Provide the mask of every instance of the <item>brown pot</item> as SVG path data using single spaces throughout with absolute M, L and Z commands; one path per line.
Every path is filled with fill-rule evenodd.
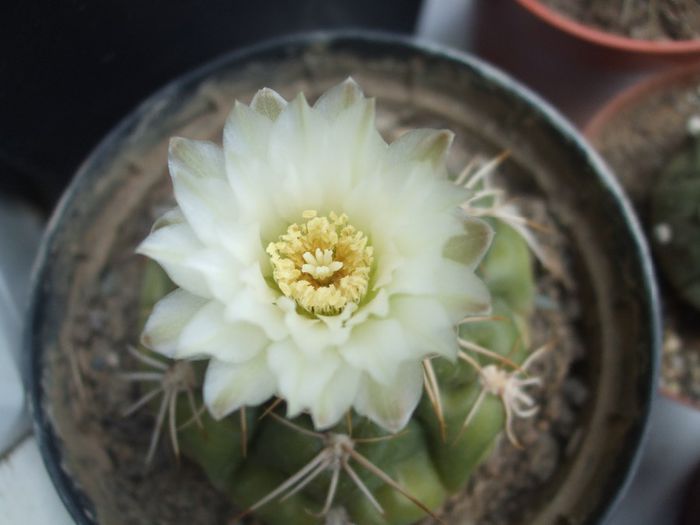
M 548 24 L 557 29 L 575 37 L 604 47 L 631 53 L 667 57 L 679 57 L 700 54 L 700 39 L 672 41 L 668 40 L 648 40 L 636 39 L 607 32 L 585 25 L 561 14 L 537 0 L 516 0 L 519 5 Z

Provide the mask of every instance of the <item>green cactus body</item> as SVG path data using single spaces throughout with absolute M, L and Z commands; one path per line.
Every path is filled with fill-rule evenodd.
M 350 424 L 341 424 L 330 430 L 339 434 L 352 434 L 356 451 L 393 479 L 430 509 L 437 509 L 449 495 L 461 489 L 479 464 L 488 454 L 504 426 L 505 413 L 501 400 L 488 394 L 467 428 L 461 428 L 481 391 L 478 375 L 474 368 L 461 360 L 451 363 L 444 359 L 434 359 L 434 368 L 440 387 L 446 433 L 444 437 L 433 407 L 425 395 L 405 429 L 392 437 L 367 419 L 354 415 Z M 204 413 L 201 425 L 191 424 L 178 432 L 181 452 L 204 470 L 214 486 L 226 494 L 242 509 L 250 508 L 310 462 L 324 447 L 321 439 L 282 424 L 277 417 L 268 415 L 260 419 L 261 411 L 247 408 L 247 436 L 242 431 L 239 412 L 217 421 Z M 529 342 L 526 319 L 532 308 L 534 292 L 532 261 L 526 244 L 513 229 L 499 222 L 492 221 L 496 234 L 491 248 L 479 269 L 493 296 L 493 320 L 460 325 L 459 336 L 519 363 L 527 357 Z M 425 512 L 362 465 L 352 460 L 353 469 L 384 510 L 383 516 L 344 472 L 339 478 L 334 507 L 342 506 L 354 523 L 366 525 L 401 525 L 415 522 L 425 516 Z M 284 499 L 278 498 L 255 510 L 254 514 L 268 525 L 309 525 L 322 523 L 323 519 L 313 515 L 323 507 L 332 474 L 327 471 L 320 474 L 301 490 Z M 146 315 L 152 306 L 171 287 L 163 273 L 150 263 L 143 289 L 143 310 Z M 193 414 L 184 396 L 179 396 L 177 408 L 178 421 L 190 420 Z M 294 424 L 309 431 L 314 430 L 309 417 L 302 416 L 293 420 Z M 463 250 L 468 254 L 472 249 L 454 245 L 455 257 Z M 493 360 L 479 355 L 476 360 L 485 365 Z M 246 454 L 241 440 L 247 437 L 247 450 Z
M 700 308 L 700 138 L 694 137 L 679 154 L 674 157 L 660 174 L 651 194 L 651 214 L 656 252 L 665 276 L 671 283 L 679 295 L 696 308 Z

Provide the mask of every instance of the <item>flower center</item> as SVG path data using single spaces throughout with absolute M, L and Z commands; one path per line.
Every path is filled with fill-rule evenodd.
M 301 215 L 307 222 L 291 224 L 277 242 L 271 242 L 267 248 L 273 267 L 273 276 L 283 294 L 294 299 L 301 307 L 312 313 L 324 315 L 334 315 L 340 313 L 347 304 L 360 302 L 367 292 L 373 256 L 373 248 L 369 246 L 367 236 L 349 223 L 346 215 L 337 215 L 332 212 L 327 216 L 319 216 L 315 210 L 307 210 Z

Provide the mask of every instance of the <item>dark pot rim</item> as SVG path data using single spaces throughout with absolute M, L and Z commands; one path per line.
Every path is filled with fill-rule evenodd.
M 523 101 L 552 128 L 591 165 L 603 186 L 616 203 L 635 248 L 644 294 L 643 317 L 648 320 L 646 338 L 650 343 L 651 357 L 647 376 L 641 379 L 642 411 L 630 438 L 630 453 L 625 464 L 620 465 L 617 487 L 601 498 L 588 523 L 602 523 L 620 500 L 640 460 L 640 452 L 647 435 L 649 413 L 655 396 L 661 334 L 660 305 L 648 247 L 631 206 L 614 177 L 601 159 L 568 121 L 546 102 L 527 88 L 492 66 L 468 54 L 409 37 L 380 32 L 359 30 L 343 30 L 302 33 L 268 41 L 226 54 L 168 84 L 143 102 L 116 126 L 87 157 L 61 198 L 49 222 L 33 269 L 30 306 L 27 314 L 23 347 L 27 356 L 24 371 L 36 439 L 46 468 L 60 497 L 74 520 L 81 525 L 94 525 L 96 521 L 90 502 L 62 466 L 58 440 L 52 427 L 49 415 L 43 407 L 45 400 L 41 377 L 43 348 L 34 327 L 40 326 L 46 314 L 42 306 L 43 297 L 50 293 L 44 284 L 56 240 L 92 171 L 110 159 L 114 143 L 122 142 L 159 103 L 194 91 L 203 80 L 222 68 L 230 68 L 266 58 L 296 56 L 315 46 L 338 47 L 365 52 L 379 50 L 397 57 L 412 54 L 466 68 L 509 96 Z

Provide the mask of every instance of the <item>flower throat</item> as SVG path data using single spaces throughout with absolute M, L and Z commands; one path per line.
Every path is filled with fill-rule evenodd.
M 322 315 L 334 315 L 339 313 L 350 303 L 358 304 L 367 293 L 374 249 L 368 245 L 368 237 L 349 223 L 347 215 L 338 215 L 332 212 L 325 216 L 319 216 L 315 210 L 308 210 L 301 213 L 306 222 L 291 224 L 278 240 L 269 244 L 266 251 L 270 256 L 273 267 L 273 276 L 283 294 L 295 300 L 299 306 L 312 313 Z

